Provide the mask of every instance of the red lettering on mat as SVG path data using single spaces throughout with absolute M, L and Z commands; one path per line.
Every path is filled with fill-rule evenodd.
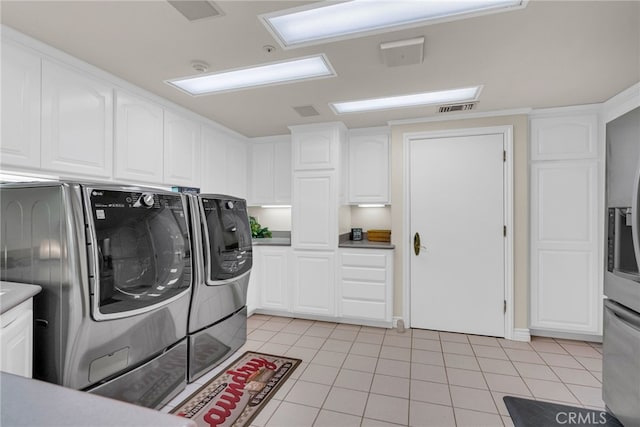
M 226 372 L 231 376 L 231 381 L 214 405 L 202 418 L 211 427 L 216 427 L 225 422 L 237 405 L 244 393 L 244 388 L 247 381 L 251 375 L 263 367 L 274 370 L 278 367 L 273 363 L 263 358 L 253 358 L 248 362 L 236 370 L 230 370 Z

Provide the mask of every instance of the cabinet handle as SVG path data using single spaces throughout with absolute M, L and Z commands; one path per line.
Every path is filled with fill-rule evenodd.
M 415 255 L 418 256 L 420 252 L 421 249 L 425 249 L 426 251 L 426 247 L 421 245 L 421 242 L 419 233 L 416 232 L 414 235 L 414 243 L 413 241 Z

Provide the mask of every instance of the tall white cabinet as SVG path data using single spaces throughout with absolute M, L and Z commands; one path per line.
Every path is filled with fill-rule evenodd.
M 530 327 L 532 334 L 545 335 L 574 334 L 598 336 L 602 334 L 602 248 L 604 189 L 603 140 L 599 127 L 598 108 L 565 108 L 534 112 L 531 117 L 531 164 L 531 201 L 530 260 L 531 270 Z
M 316 315 L 333 316 L 336 312 L 336 253 L 338 244 L 339 224 L 338 212 L 340 201 L 339 185 L 341 170 L 341 153 L 346 142 L 346 128 L 341 122 L 326 123 L 291 127 L 292 138 L 293 178 L 292 232 L 293 294 L 292 312 Z

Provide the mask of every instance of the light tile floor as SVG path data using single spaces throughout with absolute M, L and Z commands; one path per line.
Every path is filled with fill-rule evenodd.
M 353 426 L 513 426 L 502 399 L 506 394 L 594 409 L 604 409 L 601 397 L 602 363 L 602 348 L 600 344 L 577 341 L 534 337 L 530 343 L 510 341 L 498 338 L 414 329 L 400 333 L 396 330 L 253 314 L 248 320 L 248 339 L 246 344 L 231 360 L 246 351 L 254 351 L 291 356 L 302 359 L 302 363 L 251 424 L 256 427 Z M 221 366 L 189 386 L 162 410 L 166 413 L 220 371 Z

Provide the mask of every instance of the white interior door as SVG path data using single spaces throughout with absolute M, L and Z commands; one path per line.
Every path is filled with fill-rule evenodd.
M 410 289 L 411 327 L 504 337 L 505 264 L 504 209 L 504 134 L 499 134 L 430 138 L 410 141 L 410 197 L 411 239 L 419 234 L 421 247 L 417 256 L 412 248 L 410 266 L 411 282 Z

